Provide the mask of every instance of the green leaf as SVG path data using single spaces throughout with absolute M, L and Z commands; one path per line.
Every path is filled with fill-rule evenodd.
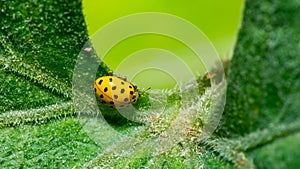
M 294 0 L 286 3 L 280 1 L 272 2 L 267 0 L 258 2 L 246 1 L 243 24 L 240 33 L 229 73 L 229 81 L 227 99 L 222 125 L 219 127 L 218 134 L 234 143 L 233 147 L 227 142 L 219 146 L 223 147 L 218 152 L 230 160 L 235 161 L 236 165 L 242 167 L 247 163 L 262 168 L 298 168 L 299 164 L 298 160 L 291 159 L 291 154 L 297 154 L 297 145 L 289 143 L 295 142 L 299 142 L 299 138 L 295 137 L 290 137 L 281 141 L 281 149 L 273 153 L 269 151 L 277 146 L 278 139 L 300 132 L 299 123 L 300 114 L 299 110 L 300 100 L 300 82 L 299 80 L 300 72 L 298 68 L 300 65 L 299 52 L 299 20 L 297 19 L 299 15 L 300 3 L 298 0 Z M 235 154 L 246 152 L 243 156 L 244 160 Z M 229 146 L 228 153 L 223 153 Z M 269 143 L 273 145 L 264 147 Z M 277 160 L 279 156 L 282 160 Z
M 72 73 L 78 53 L 87 38 L 82 14 L 80 1 L 75 1 L 67 3 L 63 1 L 1 1 L 0 22 L 0 120 L 0 133 L 1 137 L 0 142 L 0 164 L 1 168 L 30 168 L 34 167 L 43 168 L 47 167 L 54 168 L 61 168 L 81 166 L 95 156 L 100 149 L 82 130 L 80 124 L 75 118 L 71 117 L 75 113 L 72 101 L 70 99 L 72 95 L 71 85 Z
M 300 165 L 298 148 L 300 127 L 299 123 L 300 87 L 299 30 L 300 23 L 298 18 L 300 6 L 299 0 L 293 0 L 286 2 L 262 0 L 258 2 L 246 1 L 245 14 L 229 73 L 229 82 L 225 112 L 217 132 L 209 138 L 202 134 L 206 131 L 212 131 L 215 126 L 205 125 L 219 117 L 209 115 L 213 97 L 224 97 L 224 95 L 211 95 L 215 89 L 224 90 L 224 86 L 217 88 L 210 87 L 209 79 L 200 78 L 197 85 L 180 86 L 171 91 L 152 91 L 144 95 L 136 107 L 138 111 L 151 117 L 142 119 L 148 122 L 142 124 L 126 120 L 122 117 L 111 116 L 105 121 L 97 115 L 97 121 L 85 121 L 98 123 L 81 123 L 92 116 L 78 116 L 74 96 L 88 98 L 83 91 L 72 91 L 72 77 L 77 58 L 88 37 L 85 25 L 80 1 L 66 2 L 62 0 L 50 1 L 7 1 L 0 3 L 0 141 L 0 168 L 74 168 L 103 166 L 114 168 L 242 168 L 296 168 Z M 104 75 L 108 68 L 101 63 L 98 70 L 98 75 Z M 113 113 L 114 110 L 99 106 L 106 113 Z M 89 108 L 91 100 L 87 99 L 82 104 Z M 176 141 L 168 142 L 168 136 Z M 98 140 L 92 137 L 93 131 Z M 150 100 L 155 107 L 149 106 Z M 94 129 L 95 124 L 99 127 Z
M 298 132 L 298 134 L 292 135 L 282 139 L 279 139 L 268 145 L 260 149 L 254 151 L 250 154 L 259 168 L 272 168 L 276 169 L 285 168 L 298 168 L 299 164 L 298 160 L 300 156 L 300 154 L 297 148 L 299 145 L 300 136 Z

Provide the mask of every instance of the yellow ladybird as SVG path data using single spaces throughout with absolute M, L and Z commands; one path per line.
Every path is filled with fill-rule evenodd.
M 108 76 L 104 76 L 99 78 L 95 80 L 94 87 L 94 88 L 96 95 L 102 102 L 107 104 L 118 109 L 128 106 L 130 104 L 135 104 L 138 100 L 140 96 L 138 92 L 137 87 L 131 83 L 126 81 L 126 78 L 124 78 L 113 76 L 112 72 L 110 71 Z

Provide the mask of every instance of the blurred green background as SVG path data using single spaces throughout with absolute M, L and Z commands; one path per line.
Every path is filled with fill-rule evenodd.
M 208 39 L 193 45 L 201 45 L 201 43 L 212 43 L 211 46 L 215 49 L 223 61 L 231 59 L 236 39 L 242 16 L 244 0 L 222 1 L 215 0 L 211 1 L 197 1 L 195 0 L 187 2 L 177 0 L 173 1 L 163 0 L 145 1 L 135 0 L 131 1 L 119 0 L 106 1 L 88 0 L 83 0 L 83 10 L 89 34 L 92 40 L 97 41 L 96 32 L 111 22 L 126 16 L 137 13 L 148 12 L 158 12 L 171 14 L 182 18 L 190 22 L 206 35 Z M 144 34 L 127 38 L 112 47 L 110 51 L 104 56 L 100 56 L 106 64 L 118 73 L 127 77 L 139 86 L 145 88 L 149 86 L 162 89 L 167 88 L 172 89 L 180 80 L 184 84 L 193 78 L 193 77 L 208 71 L 195 53 L 191 51 L 190 46 L 170 37 L 157 34 Z M 152 51 L 147 54 L 143 52 L 144 55 L 134 53 L 141 50 L 153 48 L 162 49 L 173 53 L 173 56 L 165 57 L 169 54 Z M 160 71 L 158 61 L 169 67 L 178 68 L 171 71 L 167 69 Z M 101 46 L 96 45 L 94 46 L 100 55 L 101 51 Z M 180 23 L 177 28 L 165 28 L 171 30 L 179 29 Z M 121 25 L 119 31 L 126 31 Z M 202 52 L 209 49 L 202 48 Z M 186 32 L 188 34 L 187 30 L 181 30 Z M 109 37 L 106 41 L 109 43 Z M 213 61 L 213 56 L 207 56 L 212 58 Z M 110 36 L 114 36 L 113 32 Z M 127 61 L 128 59 L 132 62 Z M 184 71 L 186 69 L 190 70 Z

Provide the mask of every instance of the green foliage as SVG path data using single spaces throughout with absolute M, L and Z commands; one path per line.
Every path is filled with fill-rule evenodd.
M 240 31 L 237 45 L 235 51 L 230 70 L 227 103 L 224 119 L 224 132 L 232 136 L 233 133 L 240 135 L 258 129 L 262 129 L 272 123 L 279 121 L 288 123 L 300 117 L 300 114 L 296 108 L 299 103 L 300 74 L 299 43 L 299 29 L 300 24 L 297 19 L 299 15 L 300 4 L 298 0 L 293 0 L 288 3 L 281 1 L 272 2 L 267 1 L 253 2 L 247 1 L 245 11 L 243 26 Z
M 69 117 L 74 114 L 74 108 L 70 99 L 72 94 L 71 87 L 72 72 L 78 53 L 87 38 L 84 21 L 81 12 L 81 5 L 80 1 L 1 1 L 0 4 L 0 76 L 0 150 L 0 164 L 1 168 L 43 168 L 47 167 L 54 168 L 60 168 L 81 166 L 95 156 L 101 150 L 82 130 L 79 122 L 74 118 Z
M 258 2 L 246 1 L 245 14 L 228 77 L 227 102 L 222 122 L 216 133 L 209 139 L 201 138 L 202 128 L 210 117 L 206 110 L 211 105 L 210 92 L 202 89 L 209 87 L 207 79 L 198 80 L 199 89 L 192 85 L 183 90 L 179 87 L 172 91 L 158 91 L 153 97 L 145 94 L 137 106 L 140 112 L 151 115 L 144 125 L 126 121 L 115 124 L 112 119 L 109 125 L 125 138 L 118 140 L 111 135 L 101 136 L 114 139 L 115 145 L 111 149 L 96 143 L 86 132 L 76 116 L 72 98 L 72 72 L 79 52 L 88 38 L 82 14 L 80 1 L 30 1 L 1 1 L 0 24 L 0 168 L 75 168 L 101 166 L 119 168 L 252 168 L 299 168 L 299 155 L 298 149 L 300 125 L 300 89 L 300 61 L 299 56 L 300 23 L 298 18 L 300 6 L 299 0 L 292 0 L 288 2 L 262 0 Z M 173 138 L 177 144 L 162 153 L 157 153 L 157 148 L 161 148 L 165 145 L 153 144 L 150 139 L 156 141 L 170 135 L 166 129 L 173 130 Z M 104 64 L 99 66 L 98 75 L 103 75 L 108 71 Z M 157 106 L 149 106 L 150 99 Z M 183 114 L 182 118 L 176 119 L 179 114 Z M 167 98 L 164 104 L 160 98 Z M 160 105 L 166 106 L 162 112 Z M 171 125 L 177 120 L 177 126 Z M 185 119 L 193 119 L 188 123 Z
M 0 145 L 0 162 L 1 168 L 34 168 L 38 167 L 43 168 L 60 168 L 81 166 L 85 162 L 86 162 L 96 155 L 100 148 L 92 142 L 88 137 L 85 132 L 82 131 L 79 122 L 73 118 L 65 118 L 60 121 L 53 120 L 44 125 L 24 125 L 1 129 Z
M 300 155 L 299 151 L 295 150 L 295 148 L 299 147 L 299 143 L 300 137 L 299 132 L 298 134 L 292 135 L 283 139 L 280 139 L 275 141 L 269 145 L 266 146 L 260 149 L 254 151 L 251 155 L 254 159 L 254 160 L 258 167 L 263 169 L 266 168 L 280 169 L 285 168 L 299 168 L 299 163 L 298 161 L 300 157 Z M 280 161 L 284 161 L 285 162 L 280 162 Z
M 49 90 L 45 88 L 41 88 L 41 86 L 37 85 L 31 81 L 27 80 L 22 77 L 9 72 L 0 71 L 0 77 L 1 81 L 0 86 L 0 114 L 4 112 L 9 111 L 24 109 L 28 109 L 33 108 L 45 106 L 51 104 L 53 104 L 57 102 L 67 100 L 62 97 L 55 95 L 50 95 Z
M 294 144 L 290 144 L 291 139 L 285 139 L 281 141 L 282 149 L 272 153 L 267 151 L 273 148 L 259 148 L 277 139 L 300 131 L 299 121 L 300 115 L 299 109 L 300 101 L 300 68 L 299 49 L 300 29 L 299 15 L 300 3 L 298 0 L 293 0 L 288 2 L 278 1 L 251 1 L 247 1 L 244 14 L 243 25 L 240 31 L 238 41 L 231 64 L 231 68 L 229 72 L 229 81 L 227 99 L 227 103 L 223 117 L 222 124 L 219 128 L 218 132 L 219 136 L 227 137 L 230 141 L 235 143 L 231 146 L 227 141 L 218 152 L 223 153 L 226 146 L 228 146 L 231 152 L 258 152 L 252 154 L 251 158 L 247 158 L 250 165 L 253 165 L 251 159 L 254 158 L 254 164 L 261 168 L 298 168 L 300 164 L 297 159 L 289 161 L 291 154 L 297 154 L 297 146 Z M 234 157 L 237 165 L 241 164 L 238 157 Z M 233 158 L 225 153 L 227 159 Z M 279 155 L 283 160 L 278 160 Z M 295 143 L 297 138 L 293 136 Z M 275 143 L 271 147 L 277 147 Z M 266 153 L 268 156 L 267 160 L 265 157 Z

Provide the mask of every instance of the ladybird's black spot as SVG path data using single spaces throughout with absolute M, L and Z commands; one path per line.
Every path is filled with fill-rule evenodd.
M 108 102 L 111 104 L 114 104 L 114 102 L 112 101 Z
M 134 88 L 131 86 L 129 86 L 129 88 Z
M 130 99 L 126 98 L 125 97 L 124 102 L 128 102 L 129 100 Z
M 131 98 L 134 99 L 136 98 L 136 95 L 135 95 Z
M 104 92 L 107 92 L 108 90 L 108 88 L 106 86 L 104 89 Z
M 114 86 L 113 85 L 112 90 L 116 90 L 116 88 L 118 87 Z
M 100 94 L 100 98 L 104 98 L 103 94 Z
M 114 95 L 114 99 L 117 99 L 118 97 L 118 95 Z
M 133 95 L 133 91 L 130 91 L 130 94 Z
M 120 92 L 123 93 L 125 92 L 125 89 L 123 87 Z
M 100 86 L 102 84 L 103 80 L 101 79 L 98 83 Z
M 136 99 L 135 99 L 131 102 L 135 103 L 136 101 Z
M 125 84 L 122 80 L 121 83 L 123 86 Z
M 94 89 L 95 93 L 97 90 L 95 87 Z
M 109 81 L 112 82 L 112 78 L 109 78 Z

